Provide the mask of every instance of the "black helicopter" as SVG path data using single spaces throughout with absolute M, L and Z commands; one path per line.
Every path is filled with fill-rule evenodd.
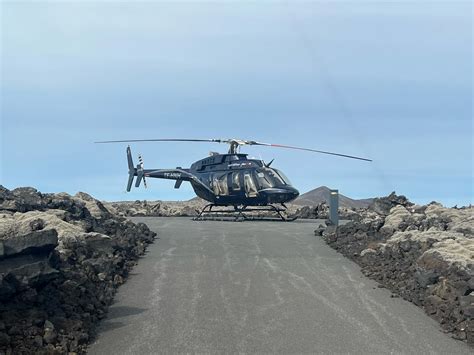
M 179 188 L 183 181 L 189 181 L 198 197 L 210 202 L 199 213 L 197 219 L 204 219 L 206 214 L 215 213 L 223 213 L 228 214 L 229 210 L 211 211 L 214 206 L 233 206 L 235 220 L 249 219 L 245 212 L 258 211 L 274 211 L 281 220 L 294 220 L 286 217 L 283 213 L 287 208 L 285 204 L 297 198 L 299 194 L 298 190 L 292 186 L 288 178 L 279 170 L 271 167 L 273 160 L 268 163 L 255 159 L 249 159 L 247 155 L 239 152 L 241 145 L 254 145 L 294 149 L 368 161 L 372 160 L 354 156 L 291 146 L 236 139 L 141 139 L 134 140 L 101 141 L 96 143 L 164 142 L 209 142 L 229 144 L 228 154 L 222 154 L 211 152 L 210 156 L 193 163 L 189 169 L 178 167 L 174 169 L 144 169 L 143 157 L 139 156 L 139 164 L 134 167 L 130 146 L 127 147 L 127 154 L 129 173 L 127 192 L 131 189 L 134 177 L 137 177 L 134 187 L 139 187 L 142 179 L 146 188 L 146 177 L 176 180 L 174 188 Z

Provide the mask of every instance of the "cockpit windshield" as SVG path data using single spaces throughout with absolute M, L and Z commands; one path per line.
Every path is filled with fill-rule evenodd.
M 263 169 L 257 169 L 256 173 L 258 184 L 260 188 L 269 188 L 283 186 L 288 184 L 285 176 L 281 173 L 275 169 L 261 168 Z
M 291 183 L 287 176 L 281 171 L 277 169 L 274 169 L 275 172 L 279 175 L 286 185 L 291 185 Z

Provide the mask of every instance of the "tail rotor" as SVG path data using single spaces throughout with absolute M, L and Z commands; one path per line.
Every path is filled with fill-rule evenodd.
M 139 162 L 139 164 L 138 164 L 136 169 L 137 173 L 137 178 L 136 182 L 135 187 L 139 187 L 140 184 L 142 179 L 143 179 L 144 187 L 147 188 L 146 177 L 145 179 L 144 170 L 144 163 L 143 159 L 141 155 L 138 156 Z

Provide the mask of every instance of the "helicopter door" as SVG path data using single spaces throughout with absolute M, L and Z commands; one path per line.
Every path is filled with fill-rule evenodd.
M 228 174 L 228 180 L 229 190 L 231 191 L 230 195 L 239 195 L 242 189 L 241 178 L 241 174 L 239 171 L 235 171 Z
M 244 172 L 243 176 L 244 178 L 244 184 L 245 190 L 247 197 L 256 197 L 257 195 L 257 190 L 255 182 L 250 172 L 246 171 L 248 172 Z
M 212 178 L 212 186 L 214 194 L 218 196 L 225 196 L 229 195 L 229 191 L 227 183 L 227 174 L 217 175 L 219 174 L 214 174 Z
M 214 174 L 211 179 L 211 184 L 213 191 L 216 196 L 220 195 L 219 184 L 217 176 Z

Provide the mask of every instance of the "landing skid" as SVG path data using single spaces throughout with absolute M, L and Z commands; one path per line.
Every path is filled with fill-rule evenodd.
M 297 216 L 288 217 L 286 214 L 287 209 L 286 206 L 281 207 L 273 205 L 261 206 L 254 206 L 250 207 L 246 206 L 234 206 L 233 209 L 226 208 L 213 210 L 213 207 L 224 207 L 213 204 L 208 204 L 200 211 L 197 210 L 198 214 L 193 220 L 200 221 L 210 220 L 215 221 L 233 221 L 237 222 L 246 221 L 281 221 L 290 222 L 296 220 Z M 273 212 L 274 216 L 273 217 L 268 213 L 264 212 Z

